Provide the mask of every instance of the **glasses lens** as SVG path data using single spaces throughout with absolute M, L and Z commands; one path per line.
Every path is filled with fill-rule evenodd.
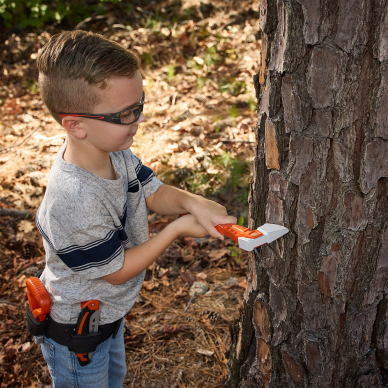
M 143 110 L 143 105 L 142 105 L 135 107 L 128 110 L 120 114 L 120 122 L 123 124 L 130 124 L 137 121 L 139 118 Z
M 124 124 L 128 124 L 132 123 L 137 120 L 138 116 L 136 118 L 136 111 L 139 109 L 135 108 L 130 108 L 132 109 L 127 110 L 120 114 L 120 122 Z

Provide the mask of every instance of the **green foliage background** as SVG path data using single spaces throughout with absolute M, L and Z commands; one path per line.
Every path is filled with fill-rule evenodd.
M 69 21 L 73 25 L 78 23 L 86 18 L 91 16 L 104 14 L 113 5 L 120 3 L 129 12 L 133 6 L 128 2 L 124 2 L 121 0 L 77 1 L 51 0 L 0 0 L 0 24 L 4 25 L 8 28 L 20 27 L 24 29 L 29 27 L 36 28 L 40 28 L 49 23 L 59 23 L 65 20 Z

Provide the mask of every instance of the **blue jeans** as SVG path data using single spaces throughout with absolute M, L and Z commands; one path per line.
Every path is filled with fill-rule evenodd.
M 115 339 L 111 337 L 97 346 L 96 351 L 92 353 L 91 362 L 85 366 L 80 366 L 76 355 L 68 350 L 68 348 L 57 343 L 51 339 L 44 337 L 44 341 L 41 345 L 43 356 L 48 365 L 49 370 L 53 383 L 53 388 L 121 388 L 127 371 L 125 357 L 124 335 L 123 328 L 123 319 Z

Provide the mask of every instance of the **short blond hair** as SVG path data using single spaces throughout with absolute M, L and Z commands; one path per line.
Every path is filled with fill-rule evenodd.
M 140 60 L 135 54 L 116 43 L 94 33 L 77 30 L 75 31 L 68 31 L 52 36 L 50 40 L 42 49 L 37 58 L 37 65 L 39 72 L 39 84 L 42 97 L 47 107 L 55 120 L 61 124 L 60 112 L 71 113 L 91 113 L 93 109 L 100 101 L 100 94 L 97 89 L 105 89 L 107 78 L 120 76 L 129 78 L 133 77 L 140 66 Z

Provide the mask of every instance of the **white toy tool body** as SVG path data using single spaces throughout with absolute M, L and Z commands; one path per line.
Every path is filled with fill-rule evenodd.
M 221 225 L 217 225 L 216 228 L 223 235 L 232 239 L 238 243 L 240 248 L 247 251 L 251 251 L 256 248 L 266 243 L 269 243 L 288 233 L 289 231 L 288 229 L 282 226 L 274 224 L 265 224 L 258 228 L 254 230 L 237 225 L 233 224 L 225 224 Z

